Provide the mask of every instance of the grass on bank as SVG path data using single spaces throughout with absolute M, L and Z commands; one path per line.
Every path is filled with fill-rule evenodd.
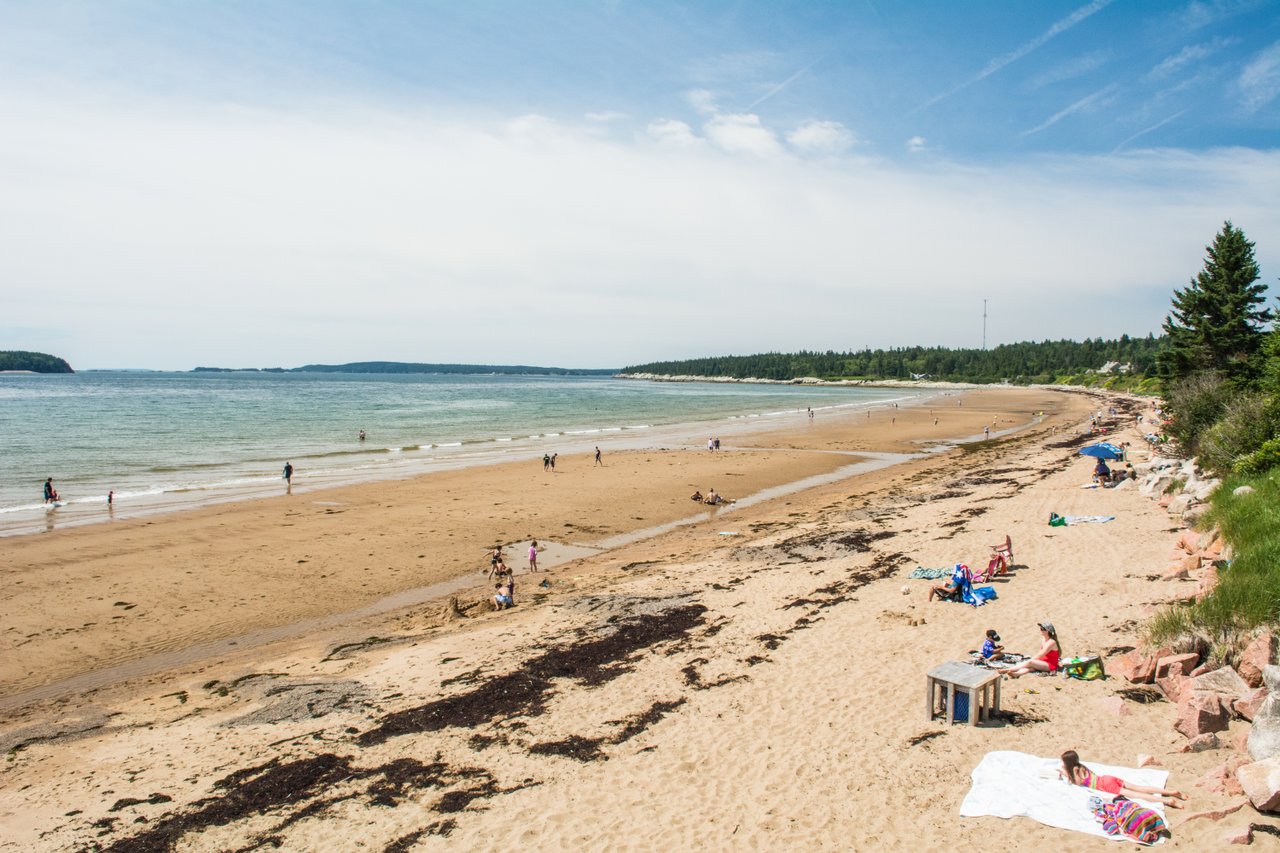
M 1226 479 L 1211 498 L 1210 507 L 1196 526 L 1204 531 L 1218 526 L 1232 556 L 1229 564 L 1220 568 L 1218 584 L 1210 594 L 1193 603 L 1168 605 L 1155 615 L 1147 627 L 1148 639 L 1159 645 L 1190 636 L 1202 637 L 1210 642 L 1212 658 L 1227 662 L 1239 651 L 1255 629 L 1280 623 L 1280 470 L 1266 474 L 1252 477 L 1237 476 Z M 1254 492 L 1237 496 L 1233 492 L 1241 486 L 1250 486 Z

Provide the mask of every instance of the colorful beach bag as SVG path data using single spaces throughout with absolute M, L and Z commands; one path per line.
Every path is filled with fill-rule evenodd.
M 1093 680 L 1106 678 L 1105 670 L 1102 660 L 1098 655 L 1086 655 L 1064 660 L 1059 664 L 1063 672 L 1067 677 L 1083 680 Z
M 1094 809 L 1095 816 L 1102 824 L 1102 829 L 1109 835 L 1119 835 L 1146 844 L 1153 844 L 1168 828 L 1158 813 L 1123 797 L 1119 797 L 1110 802 L 1103 802 Z

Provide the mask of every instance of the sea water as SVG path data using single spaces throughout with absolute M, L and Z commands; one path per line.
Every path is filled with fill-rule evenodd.
M 914 396 L 916 392 L 882 388 L 723 383 L 666 383 L 599 377 L 482 375 L 159 372 L 93 371 L 70 375 L 0 374 L 0 535 L 48 530 L 58 525 L 107 519 L 110 513 L 162 510 L 282 493 L 282 466 L 293 463 L 296 489 L 402 477 L 430 470 L 585 450 L 667 445 L 690 436 L 732 434 L 738 427 L 807 417 L 804 412 L 882 405 Z M 49 511 L 43 505 L 42 486 L 51 476 L 65 506 Z M 115 505 L 107 508 L 107 492 L 114 491 Z

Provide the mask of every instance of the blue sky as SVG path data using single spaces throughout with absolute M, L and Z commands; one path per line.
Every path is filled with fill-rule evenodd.
M 81 367 L 265 366 L 366 359 L 611 366 L 668 358 L 773 350 L 981 344 L 983 298 L 988 300 L 988 342 L 1157 332 L 1173 292 L 1199 270 L 1205 245 L 1228 218 L 1255 240 L 1265 281 L 1280 276 L 1280 4 L 1263 2 L 900 2 L 834 3 L 323 3 L 0 3 L 0 287 L 5 288 L 0 348 L 54 351 Z

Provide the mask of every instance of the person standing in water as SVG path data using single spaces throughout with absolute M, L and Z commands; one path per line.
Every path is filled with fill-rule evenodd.
M 532 573 L 537 571 L 537 540 L 532 540 L 528 551 L 529 571 Z
M 55 503 L 58 499 L 58 495 L 52 483 L 52 477 L 47 478 L 43 488 L 44 502 L 46 504 Z
M 291 481 L 293 473 L 293 467 L 290 462 L 285 462 L 282 478 L 286 480 L 287 490 L 291 492 Z

